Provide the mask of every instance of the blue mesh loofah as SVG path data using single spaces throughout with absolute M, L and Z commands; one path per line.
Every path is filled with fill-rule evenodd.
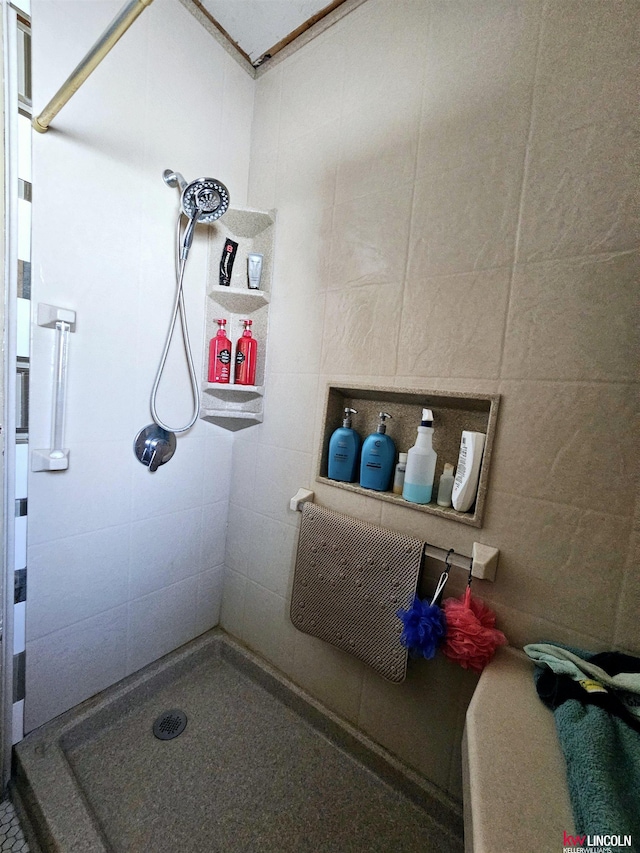
M 422 601 L 416 596 L 410 608 L 406 610 L 398 609 L 397 614 L 404 626 L 401 638 L 402 643 L 409 651 L 412 657 L 422 657 L 429 659 L 434 657 L 438 646 L 444 638 L 446 630 L 446 620 L 444 612 L 439 606 L 430 604 L 428 600 Z

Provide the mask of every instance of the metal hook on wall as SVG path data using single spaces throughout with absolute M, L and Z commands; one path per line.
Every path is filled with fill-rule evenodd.
M 450 563 L 451 556 L 454 552 L 454 549 L 449 549 L 445 557 L 445 568 L 442 573 L 431 601 L 431 605 L 438 604 L 441 598 L 445 586 L 448 580 L 451 567 L 451 561 Z

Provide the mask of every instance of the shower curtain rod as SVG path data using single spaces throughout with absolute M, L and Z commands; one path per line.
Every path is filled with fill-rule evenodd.
M 120 11 L 97 41 L 85 56 L 39 115 L 33 118 L 32 125 L 36 131 L 43 133 L 47 131 L 52 120 L 78 89 L 136 19 L 153 0 L 130 0 Z

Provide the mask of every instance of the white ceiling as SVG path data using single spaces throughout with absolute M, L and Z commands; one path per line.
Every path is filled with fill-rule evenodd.
M 253 64 L 272 48 L 290 35 L 321 11 L 336 4 L 330 0 L 200 0 L 201 5 L 250 59 Z

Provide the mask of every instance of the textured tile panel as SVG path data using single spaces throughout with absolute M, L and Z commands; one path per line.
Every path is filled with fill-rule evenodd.
M 450 376 L 489 378 L 499 376 L 511 271 L 503 269 L 447 276 L 427 278 L 416 270 L 411 273 L 406 284 L 399 341 L 397 371 L 401 375 L 411 375 L 415 377 Z
M 640 334 L 637 323 L 640 271 L 640 252 L 586 257 L 517 266 L 514 274 L 506 335 L 502 374 L 504 378 L 581 380 L 586 381 L 637 381 L 640 377 L 637 355 L 640 350 Z
M 326 304 L 321 367 L 323 373 L 339 374 L 349 369 L 354 374 L 372 374 L 378 378 L 392 376 L 395 371 L 396 350 L 401 318 L 401 289 L 394 284 L 364 284 L 341 291 L 330 291 L 326 297 Z
M 535 124 L 525 183 L 517 261 L 521 263 L 550 258 L 570 257 L 628 250 L 637 247 L 640 230 L 637 179 L 640 163 L 637 152 L 640 131 L 625 124 L 584 123 L 575 128 L 549 136 L 538 133 Z
M 491 476 L 491 488 L 594 511 L 628 517 L 633 514 L 637 470 L 636 435 L 637 397 L 635 386 L 618 384 L 503 381 L 499 387 L 502 395 L 500 419 Z
M 496 583 L 482 586 L 482 596 L 492 603 L 521 610 L 569 630 L 612 643 L 617 605 L 621 593 L 630 529 L 629 519 L 556 503 L 518 496 L 494 490 L 490 497 L 486 517 L 487 538 L 500 544 L 500 561 Z

